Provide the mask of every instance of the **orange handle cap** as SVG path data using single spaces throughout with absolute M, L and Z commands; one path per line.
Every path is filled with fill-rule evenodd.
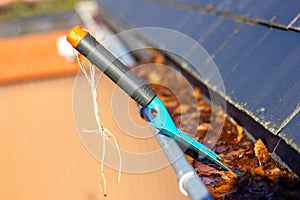
M 79 42 L 89 33 L 83 29 L 83 28 L 79 26 L 75 26 L 70 32 L 67 36 L 67 41 L 71 44 L 73 48 L 77 48 L 76 47 L 79 43 Z

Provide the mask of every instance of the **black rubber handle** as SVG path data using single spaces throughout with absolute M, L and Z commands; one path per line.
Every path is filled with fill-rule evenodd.
M 87 34 L 80 40 L 79 44 L 75 47 L 77 51 L 84 55 L 90 62 L 96 66 L 102 71 L 121 88 L 133 99 L 142 106 L 145 107 L 155 98 L 156 94 L 144 81 L 139 78 L 133 73 L 121 62 L 114 56 L 105 48 L 98 42 L 96 40 L 91 34 Z

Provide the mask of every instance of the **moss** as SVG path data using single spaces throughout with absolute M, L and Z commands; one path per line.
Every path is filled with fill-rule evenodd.
M 61 12 L 72 9 L 77 1 L 79 0 L 47 0 L 39 2 L 32 3 L 24 2 L 20 0 L 17 0 L 17 1 L 4 8 L 2 8 L 2 11 L 0 15 L 0 19 L 3 20 L 12 19 L 14 18 L 27 17 L 38 15 L 53 13 L 57 12 Z

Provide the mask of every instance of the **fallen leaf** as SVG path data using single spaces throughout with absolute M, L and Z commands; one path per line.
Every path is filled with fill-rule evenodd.
M 258 166 L 260 167 L 254 168 L 250 170 L 251 172 L 252 173 L 256 175 L 263 176 L 265 175 L 265 173 L 262 166 Z
M 198 100 L 201 99 L 201 92 L 199 88 L 197 86 L 194 90 L 195 95 Z
M 244 137 L 243 128 L 237 124 L 236 123 L 237 134 L 238 132 L 237 141 L 238 142 L 240 142 L 243 138 Z
M 207 132 L 210 126 L 210 124 L 208 123 L 201 123 L 201 124 L 197 126 L 197 131 L 201 133 L 203 133 Z
M 186 113 L 190 107 L 190 106 L 185 104 L 181 104 L 181 105 L 176 107 L 173 112 L 172 115 L 179 115 L 183 113 Z
M 268 151 L 266 147 L 260 138 L 255 144 L 254 147 L 255 156 L 256 156 L 258 160 L 260 165 L 262 166 L 265 165 L 270 158 L 269 152 Z

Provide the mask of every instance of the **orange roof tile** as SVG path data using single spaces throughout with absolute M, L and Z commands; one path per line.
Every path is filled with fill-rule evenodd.
M 65 58 L 59 56 L 56 45 L 56 41 L 59 36 L 66 35 L 70 30 L 61 30 L 53 32 L 38 34 L 28 35 L 15 38 L 4 39 L 0 39 L 0 54 L 2 59 L 0 63 L 0 83 L 8 83 L 35 79 L 40 78 L 50 77 L 64 75 L 74 74 L 79 70 L 78 66 L 76 62 L 72 63 L 67 62 Z

